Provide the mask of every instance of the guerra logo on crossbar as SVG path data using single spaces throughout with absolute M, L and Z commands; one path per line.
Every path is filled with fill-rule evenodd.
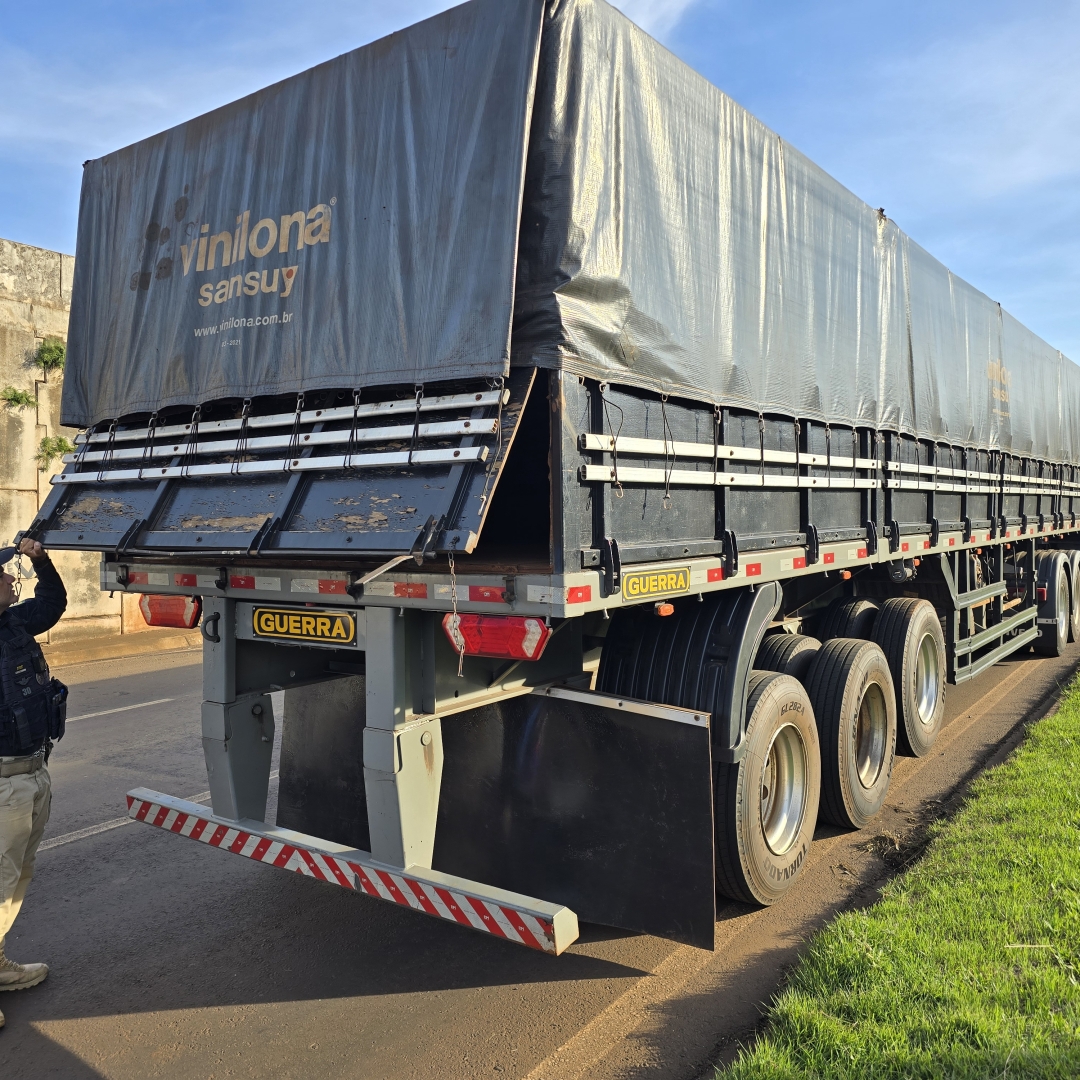
M 326 610 L 306 610 L 302 612 L 290 609 L 255 607 L 252 614 L 252 631 L 258 637 L 352 645 L 356 640 L 356 619 L 352 613 Z
M 623 595 L 627 600 L 657 595 L 669 595 L 690 592 L 690 567 L 677 567 L 666 571 L 623 572 Z

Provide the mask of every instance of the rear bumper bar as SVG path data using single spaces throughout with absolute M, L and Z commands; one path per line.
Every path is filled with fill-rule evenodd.
M 231 821 L 215 817 L 208 807 L 140 787 L 127 793 L 129 817 L 263 863 L 337 885 L 558 956 L 578 937 L 578 916 L 569 908 L 424 868 L 410 867 L 404 870 L 373 861 L 371 854 L 254 820 Z

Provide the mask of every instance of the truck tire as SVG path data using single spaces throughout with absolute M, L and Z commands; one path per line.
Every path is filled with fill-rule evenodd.
M 847 597 L 833 601 L 820 619 L 817 635 L 822 642 L 835 638 L 852 638 L 869 639 L 878 608 L 876 604 L 865 598 Z
M 768 905 L 782 898 L 803 870 L 816 824 L 820 794 L 821 768 L 819 742 L 811 705 L 803 686 L 793 677 L 779 673 L 754 671 L 750 676 L 747 706 L 746 751 L 740 762 L 717 765 L 715 791 L 717 871 L 717 890 L 723 895 L 745 903 Z
M 821 642 L 816 638 L 808 636 L 783 633 L 768 635 L 762 643 L 754 663 L 755 669 L 783 673 L 802 681 L 815 654 L 821 647 Z
M 876 643 L 855 639 L 833 638 L 817 653 L 808 671 L 806 689 L 815 713 L 821 748 L 822 768 L 820 818 L 834 825 L 858 829 L 864 827 L 881 808 L 887 793 L 895 754 L 896 732 L 896 700 L 891 673 L 884 653 Z
M 899 751 L 918 757 L 924 756 L 934 744 L 943 723 L 947 667 L 945 640 L 936 610 L 927 600 L 914 598 L 890 598 L 882 604 L 873 629 L 873 640 L 879 645 L 887 660 L 894 684 L 897 713 L 897 745 Z
M 1046 590 L 1046 599 L 1038 602 L 1038 615 L 1040 635 L 1034 642 L 1035 651 L 1043 655 L 1054 657 L 1062 655 L 1067 645 L 1071 612 L 1069 585 L 1065 554 L 1060 551 L 1046 551 L 1037 556 L 1036 570 L 1037 588 Z
M 1077 576 L 1080 571 L 1080 550 L 1072 549 L 1065 552 L 1069 565 L 1070 599 L 1070 617 L 1069 638 L 1070 642 L 1080 641 L 1080 586 Z

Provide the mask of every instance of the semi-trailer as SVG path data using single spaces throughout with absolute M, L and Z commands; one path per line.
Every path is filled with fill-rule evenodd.
M 818 822 L 859 829 L 883 806 L 896 753 L 926 755 L 942 724 L 945 689 L 1024 649 L 1055 655 L 1080 633 L 1080 370 L 601 0 L 475 0 L 85 166 L 62 421 L 83 431 L 28 533 L 52 548 L 101 552 L 101 588 L 139 594 L 151 624 L 200 625 L 204 642 L 202 726 L 211 807 L 141 788 L 127 794 L 132 817 L 227 850 L 556 954 L 576 939 L 579 918 L 712 948 L 717 895 L 768 905 L 796 886 Z M 284 690 L 277 820 L 265 821 L 276 718 L 270 693 Z

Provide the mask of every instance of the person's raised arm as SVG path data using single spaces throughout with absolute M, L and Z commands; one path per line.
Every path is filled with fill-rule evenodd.
M 34 567 L 37 578 L 34 597 L 18 603 L 11 609 L 25 625 L 28 632 L 35 636 L 45 633 L 55 625 L 66 609 L 67 596 L 65 587 L 59 574 L 41 543 L 35 540 L 23 539 L 19 546 L 19 553 L 29 557 Z

